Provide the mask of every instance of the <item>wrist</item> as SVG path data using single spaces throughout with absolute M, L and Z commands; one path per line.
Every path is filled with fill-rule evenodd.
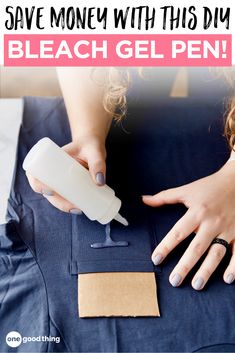
M 75 142 L 84 142 L 92 140 L 92 141 L 96 141 L 102 144 L 105 144 L 106 136 L 106 134 L 105 133 L 101 131 L 97 131 L 94 129 L 85 129 L 87 130 L 82 129 L 79 129 L 71 131 L 72 137 L 72 141 Z
M 105 136 L 98 134 L 93 131 L 91 132 L 92 131 L 87 132 L 83 131 L 84 132 L 72 135 L 72 143 L 74 144 L 81 150 L 90 146 L 96 146 L 96 148 L 101 149 L 105 149 L 105 140 L 106 140 Z
M 73 120 L 73 124 L 70 120 L 70 124 L 72 139 L 73 141 L 82 140 L 86 138 L 92 138 L 98 140 L 102 143 L 105 143 L 106 138 L 108 134 L 111 124 L 112 119 L 101 119 L 100 116 L 95 117 L 88 119 L 89 118 L 78 121 Z

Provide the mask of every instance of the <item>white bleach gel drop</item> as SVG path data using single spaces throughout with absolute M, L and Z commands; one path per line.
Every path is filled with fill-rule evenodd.
M 114 192 L 108 185 L 100 186 L 95 184 L 88 170 L 79 163 L 56 144 L 48 138 L 43 138 L 29 151 L 23 163 L 24 170 L 56 192 L 75 206 L 83 211 L 84 214 L 91 220 L 96 220 L 102 224 L 106 224 L 115 219 L 127 227 L 128 223 L 118 212 L 121 206 L 121 200 L 115 196 Z

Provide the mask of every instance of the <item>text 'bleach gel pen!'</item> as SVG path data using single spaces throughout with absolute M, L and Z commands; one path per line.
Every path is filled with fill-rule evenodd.
M 114 192 L 108 185 L 99 186 L 94 183 L 88 170 L 79 163 L 56 144 L 48 138 L 43 138 L 29 151 L 23 163 L 24 170 L 56 192 L 77 207 L 82 210 L 85 215 L 91 220 L 96 220 L 102 224 L 106 224 L 114 219 L 127 227 L 128 221 L 120 215 L 119 212 L 121 205 L 121 200 L 115 196 Z

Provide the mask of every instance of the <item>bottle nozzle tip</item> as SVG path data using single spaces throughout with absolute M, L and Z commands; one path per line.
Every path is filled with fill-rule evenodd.
M 129 224 L 127 220 L 118 213 L 115 218 L 115 220 L 119 222 L 125 226 L 128 226 Z

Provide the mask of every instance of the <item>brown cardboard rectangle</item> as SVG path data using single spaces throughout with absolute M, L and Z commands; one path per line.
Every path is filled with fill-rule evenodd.
M 92 317 L 129 316 L 133 317 L 140 316 L 160 316 L 157 297 L 157 290 L 155 277 L 155 273 L 131 272 L 126 272 L 122 273 L 116 272 L 110 273 L 101 273 L 79 274 L 78 277 L 78 295 L 79 317 L 83 318 L 88 317 Z

